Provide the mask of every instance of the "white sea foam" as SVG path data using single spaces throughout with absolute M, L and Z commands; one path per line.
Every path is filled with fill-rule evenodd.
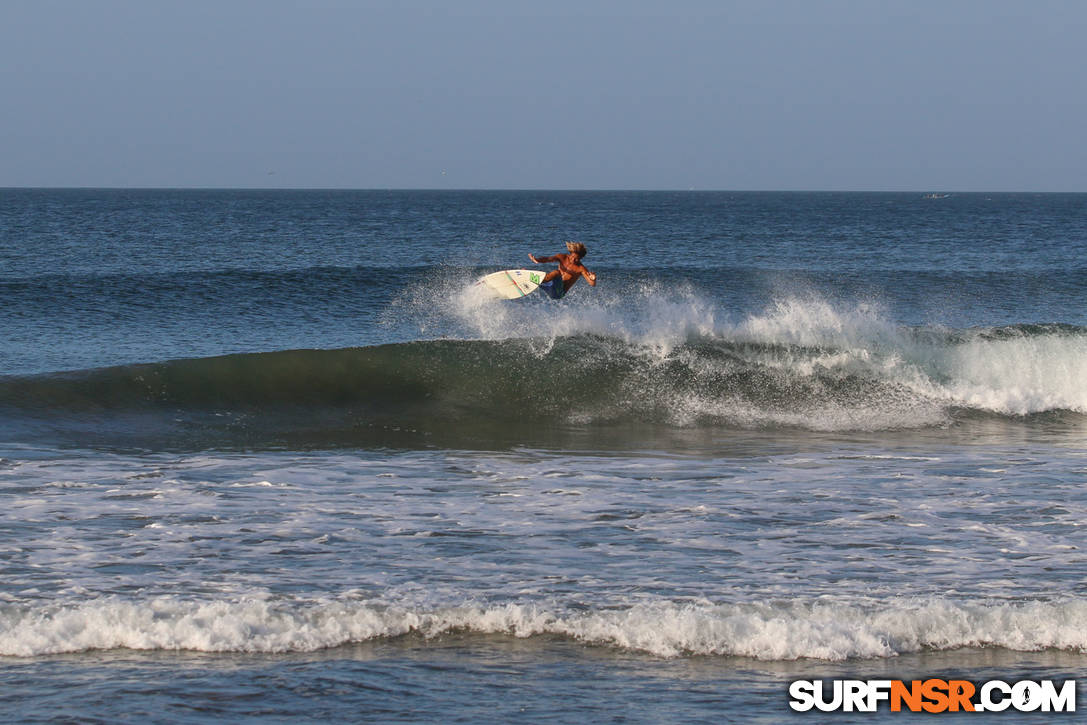
M 946 352 L 940 372 L 944 374 L 949 397 L 967 406 L 1007 414 L 1021 415 L 1059 409 L 1087 413 L 1087 336 L 1073 336 L 1058 334 L 1044 334 L 997 340 L 975 338 Z
M 961 407 L 1008 415 L 1025 415 L 1061 409 L 1087 414 L 1087 335 L 1044 331 L 998 336 L 977 329 L 955 334 L 943 330 L 913 331 L 891 323 L 880 308 L 862 303 L 842 310 L 821 299 L 790 298 L 777 301 L 767 310 L 719 332 L 724 339 L 809 348 L 803 351 L 766 353 L 758 358 L 759 364 L 786 369 L 803 378 L 821 370 L 865 375 L 914 394 L 908 399 L 884 400 L 872 410 L 854 406 L 840 412 L 826 411 L 818 417 L 836 428 L 834 421 L 878 427 L 888 409 L 906 425 L 931 425 L 942 417 L 935 405 Z
M 673 422 L 683 425 L 707 414 L 747 425 L 795 425 L 823 430 L 923 427 L 947 423 L 949 409 L 964 408 L 1004 415 L 1027 415 L 1059 409 L 1087 413 L 1087 335 L 1038 331 L 993 336 L 982 330 L 950 331 L 937 328 L 907 328 L 894 321 L 890 312 L 879 305 L 862 301 L 833 303 L 816 295 L 783 295 L 759 311 L 741 316 L 722 308 L 687 285 L 665 287 L 651 280 L 617 292 L 602 285 L 556 304 L 544 300 L 515 303 L 490 299 L 458 278 L 450 278 L 449 304 L 436 309 L 429 298 L 426 305 L 414 305 L 421 332 L 438 324 L 432 318 L 439 314 L 443 330 L 451 323 L 467 337 L 490 340 L 517 338 L 534 340 L 539 356 L 547 355 L 558 338 L 587 334 L 621 340 L 651 363 L 664 360 L 693 340 L 755 346 L 741 352 L 751 364 L 784 372 L 800 382 L 821 375 L 852 375 L 884 385 L 883 397 L 839 402 L 831 400 L 805 407 L 804 400 L 786 410 L 770 410 L 729 397 L 698 396 L 676 400 Z
M 740 656 L 767 660 L 881 658 L 928 649 L 943 650 L 984 645 L 1026 651 L 1054 648 L 1087 652 L 1087 632 L 1081 625 L 1087 615 L 1087 601 L 992 603 L 963 603 L 945 599 L 897 600 L 881 604 L 825 601 L 723 604 L 658 602 L 584 612 L 536 604 L 465 605 L 429 609 L 362 601 L 274 601 L 261 597 L 231 601 L 195 602 L 165 597 L 141 603 L 111 598 L 64 606 L 3 605 L 0 609 L 0 656 L 24 656 L 120 648 L 143 650 L 188 650 L 212 652 L 270 652 L 309 651 L 413 633 L 431 638 L 456 631 L 524 638 L 542 635 L 564 636 L 592 645 L 609 646 L 667 657 L 694 655 Z

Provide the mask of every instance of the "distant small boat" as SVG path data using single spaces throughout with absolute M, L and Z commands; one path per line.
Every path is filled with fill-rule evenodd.
M 948 198 L 951 194 L 928 193 L 923 196 L 923 198 L 928 199 L 939 199 Z

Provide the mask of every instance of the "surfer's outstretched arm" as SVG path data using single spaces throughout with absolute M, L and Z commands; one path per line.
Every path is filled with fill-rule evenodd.
M 558 256 L 547 256 L 539 257 L 532 255 L 534 254 L 529 253 L 529 257 L 533 262 L 538 264 L 555 263 L 559 262 L 560 260 Z

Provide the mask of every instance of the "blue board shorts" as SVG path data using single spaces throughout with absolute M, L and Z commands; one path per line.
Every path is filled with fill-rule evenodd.
M 560 276 L 549 281 L 539 285 L 538 289 L 552 299 L 557 300 L 562 298 L 566 293 L 564 282 Z

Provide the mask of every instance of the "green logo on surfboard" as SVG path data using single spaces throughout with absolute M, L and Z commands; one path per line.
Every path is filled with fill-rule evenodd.
M 531 274 L 530 277 L 530 282 L 534 283 L 535 284 L 540 284 L 541 280 L 541 279 L 540 275 L 536 274 Z

